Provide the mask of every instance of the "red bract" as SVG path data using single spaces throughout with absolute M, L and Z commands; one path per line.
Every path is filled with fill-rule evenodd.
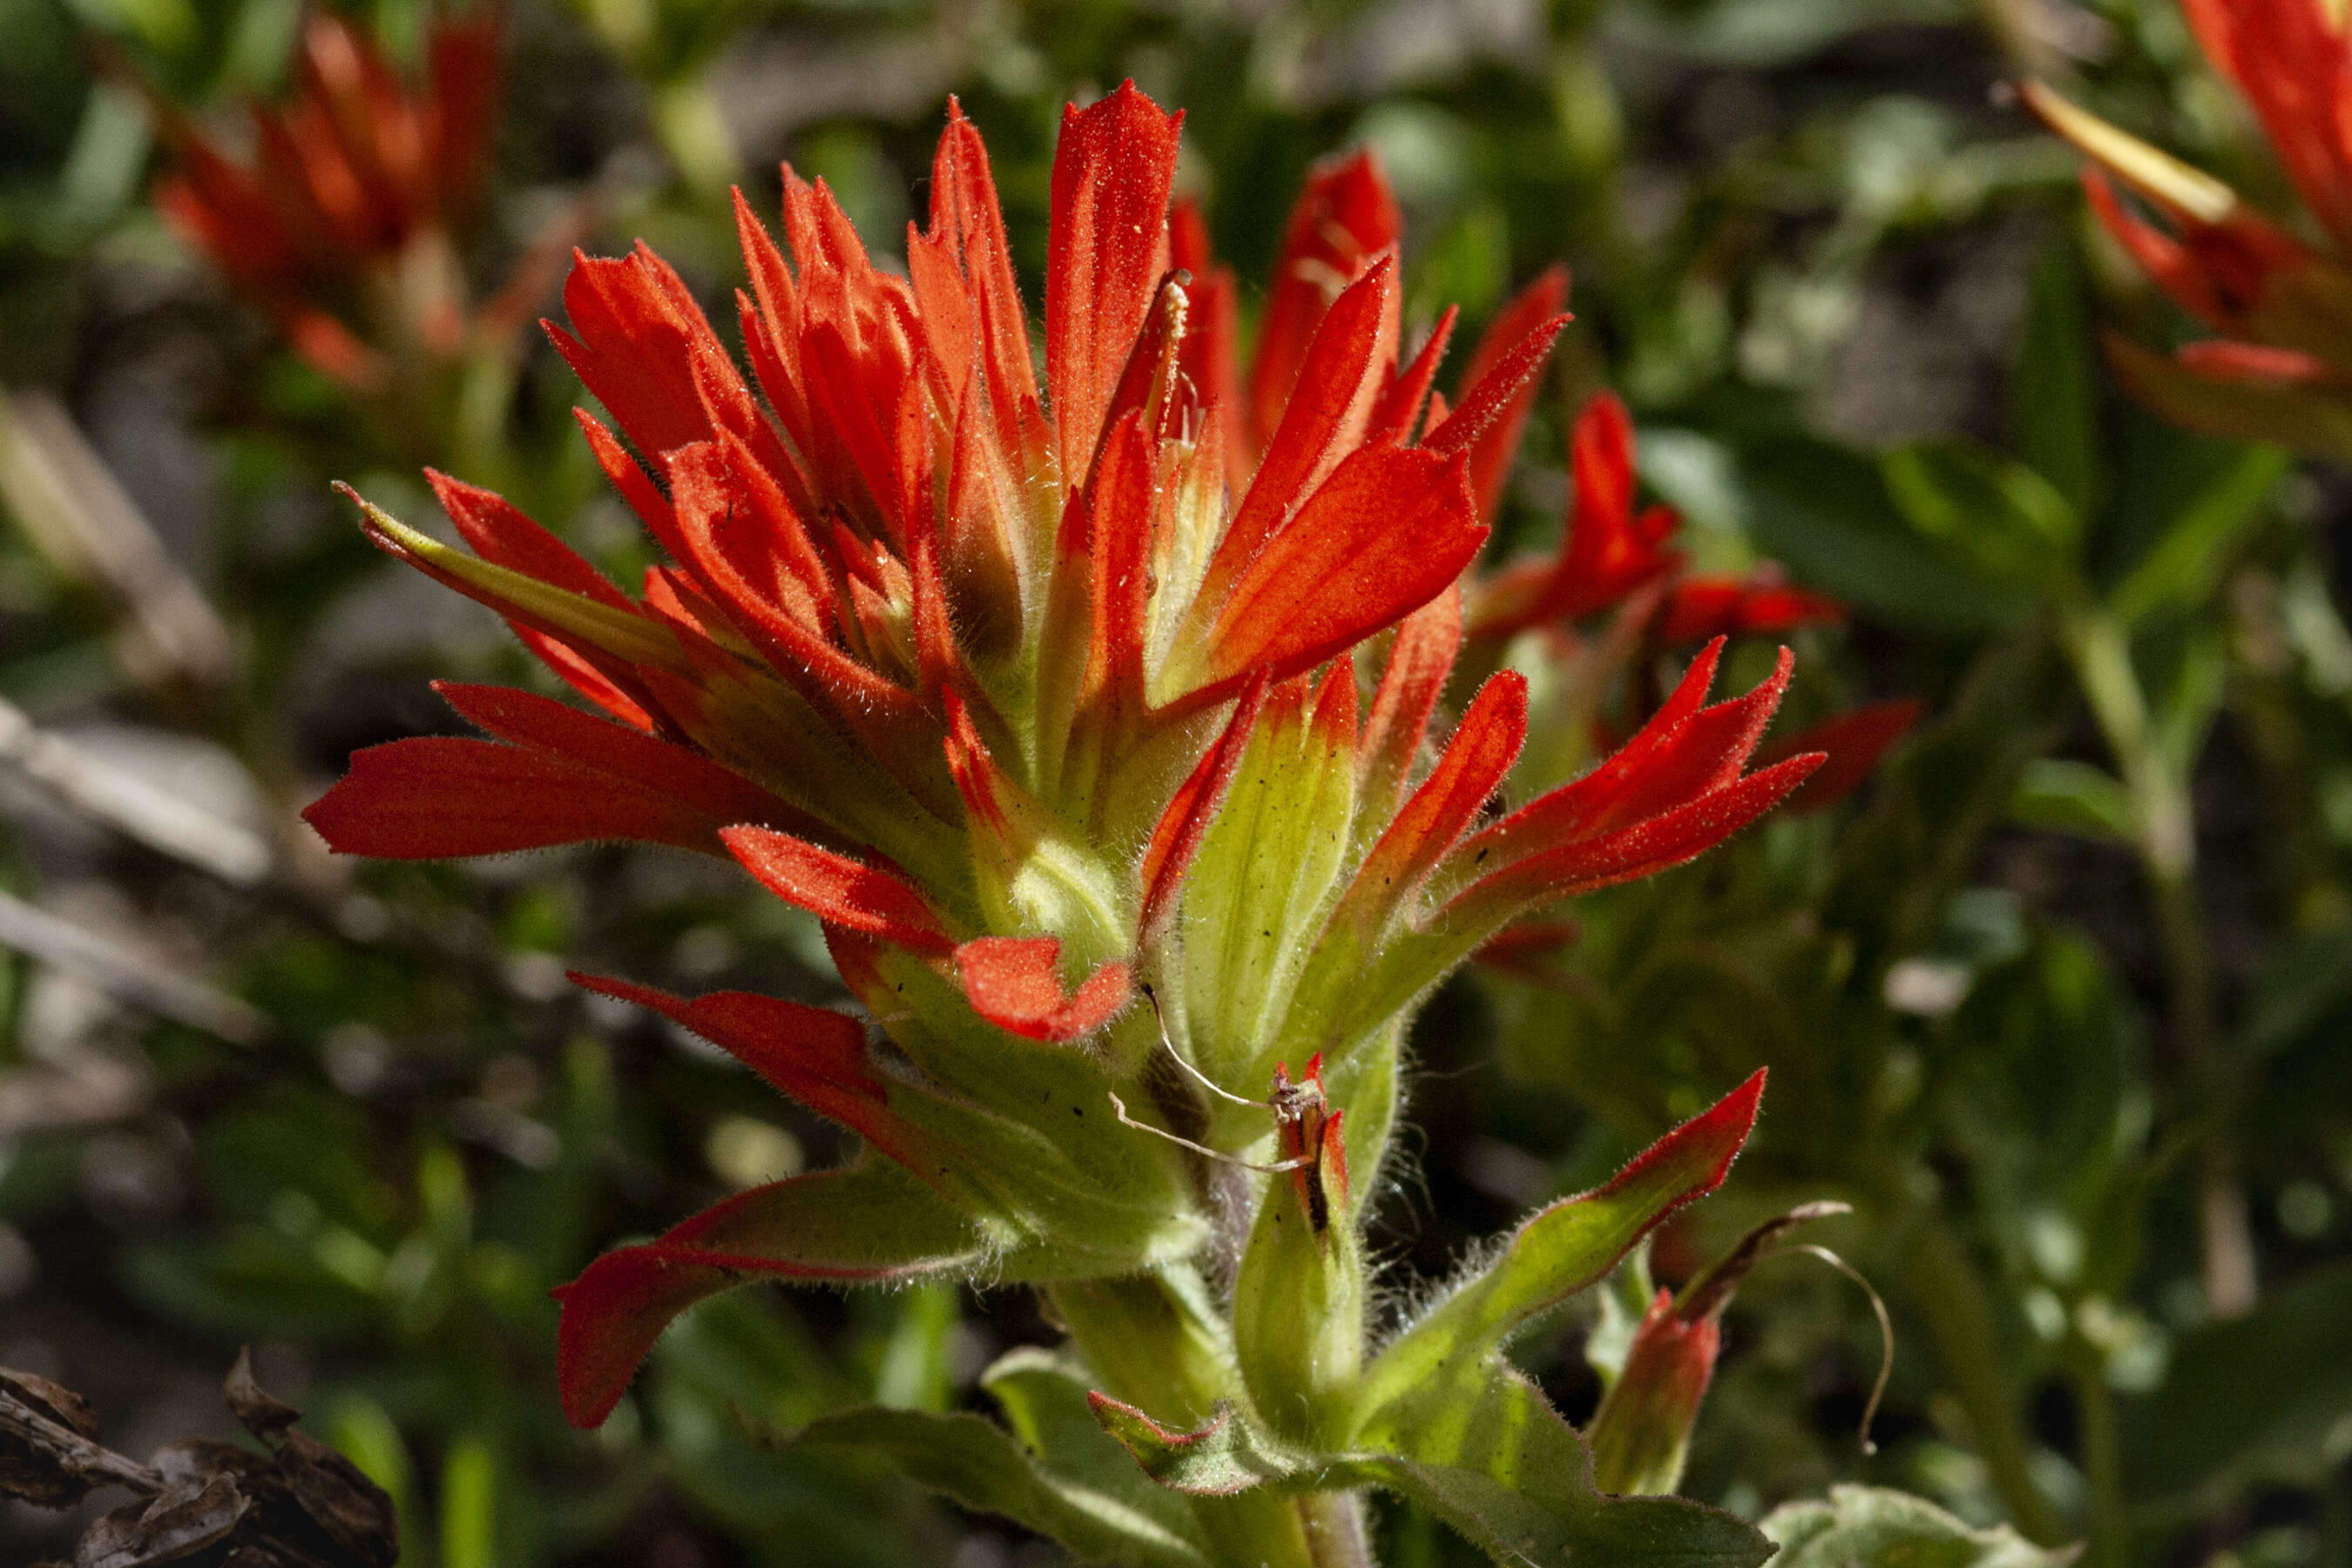
M 770 890 L 821 920 L 845 984 L 890 1035 L 885 1052 L 854 1023 L 733 995 L 688 1002 L 599 982 L 709 1037 L 798 1100 L 864 1134 L 878 1157 L 823 1193 L 868 1194 L 894 1217 L 855 1245 L 786 1183 L 597 1264 L 565 1298 L 565 1403 L 574 1420 L 599 1421 L 667 1317 L 747 1273 L 830 1277 L 987 1267 L 1003 1279 L 1130 1272 L 1192 1253 L 1213 1224 L 1180 1140 L 1142 1137 L 1110 1100 L 1176 1117 L 1150 1012 L 1129 1005 L 1147 982 L 1194 1070 L 1261 1093 L 1286 1038 L 1321 1044 L 1332 1127 L 1370 1128 L 1351 1154 L 1376 1165 L 1391 1120 L 1385 1104 L 1397 1015 L 1500 925 L 1543 902 L 1677 863 L 1730 835 L 1793 788 L 1817 756 L 1741 776 L 1787 673 L 1736 702 L 1702 708 L 1714 649 L 1658 721 L 1601 772 L 1479 831 L 1526 731 L 1524 683 L 1490 681 L 1417 786 L 1420 755 L 1462 638 L 1462 580 L 1485 539 L 1478 487 L 1496 485 L 1554 334 L 1564 277 L 1538 282 L 1490 336 L 1459 404 L 1414 443 L 1443 339 L 1401 359 L 1393 202 L 1366 157 L 1318 170 L 1293 226 L 1244 386 L 1230 280 L 1214 268 L 1196 214 L 1169 206 L 1179 123 L 1130 86 L 1066 118 L 1054 173 L 1041 386 L 982 140 L 952 108 L 904 277 L 874 264 L 826 188 L 784 174 L 785 254 L 739 204 L 749 289 L 737 299 L 751 373 L 740 372 L 677 275 L 649 250 L 575 266 L 556 343 L 620 427 L 581 416 L 594 456 L 667 554 L 635 597 L 497 497 L 436 478 L 470 555 L 364 509 L 376 542 L 497 611 L 604 720 L 522 695 L 452 694 L 494 741 L 409 741 L 368 752 L 308 816 L 336 848 L 420 858 L 623 836 L 734 857 Z M 1336 1171 L 1322 1190 L 1337 1208 L 1355 1201 Z
M 359 392 L 380 391 L 402 353 L 455 358 L 476 332 L 503 338 L 551 277 L 547 256 L 527 257 L 500 299 L 471 321 L 453 242 L 477 209 L 496 123 L 501 65 L 500 13 L 488 7 L 465 18 L 441 17 L 433 25 L 422 81 L 407 83 L 371 40 L 336 15 L 318 11 L 306 21 L 296 61 L 297 90 L 281 106 L 252 105 L 253 162 L 240 163 L 169 103 L 156 103 L 173 167 L 153 194 L 160 212 L 249 300 L 270 315 L 296 350 L 322 372 Z
M 2184 10 L 2208 60 L 2252 106 L 2282 164 L 2330 243 L 2315 247 L 2245 205 L 2228 186 L 2082 110 L 2038 82 L 2024 85 L 2025 100 L 2046 122 L 2095 161 L 2084 179 L 2094 214 L 2144 273 L 2187 311 L 2223 337 L 2162 356 L 2119 336 L 2109 339 L 2109 355 L 2134 395 L 2178 423 L 2242 438 L 2285 443 L 2340 458 L 2352 456 L 2352 50 L 2338 10 L 2325 0 L 2186 0 Z M 2110 176 L 2162 220 L 2154 225 L 2127 206 Z
M 1612 394 L 1601 393 L 1589 400 L 1575 423 L 1570 440 L 1571 496 L 1559 548 L 1551 555 L 1514 563 L 1478 584 L 1469 622 L 1472 636 L 1497 639 L 1525 629 L 1582 619 L 1623 604 L 1649 584 L 1664 583 L 1649 629 L 1657 643 L 1680 647 L 1722 636 L 1780 634 L 1804 625 L 1842 621 L 1843 607 L 1826 596 L 1786 585 L 1767 572 L 1748 580 L 1680 575 L 1684 556 L 1667 546 L 1681 521 L 1665 505 L 1635 506 L 1633 425 L 1624 404 Z

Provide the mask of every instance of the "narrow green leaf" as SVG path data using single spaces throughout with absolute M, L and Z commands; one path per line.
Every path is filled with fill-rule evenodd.
M 2053 583 L 2072 565 L 2082 531 L 2082 517 L 2048 479 L 2026 466 L 1983 448 L 1960 442 L 1934 442 L 1896 449 L 1882 458 L 1881 470 L 1896 508 L 1917 533 L 1941 546 L 1954 561 L 1987 583 L 2015 587 L 2041 587 Z
M 1780 1548 L 1775 1568 L 2063 1568 L 2077 1560 L 2080 1547 L 2047 1549 L 2033 1545 L 2006 1525 L 1980 1531 L 1918 1498 L 1891 1489 L 1856 1486 L 1833 1486 L 1826 1501 L 1804 1501 L 1781 1505 L 1762 1521 L 1761 1531 Z
M 1441 1519 L 1501 1564 L 1595 1563 L 1632 1568 L 1753 1568 L 1769 1554 L 1769 1545 L 1754 1529 L 1727 1513 L 1675 1498 L 1611 1498 L 1594 1489 L 1590 1456 L 1581 1440 L 1524 1376 L 1497 1360 L 1466 1367 L 1414 1391 L 1375 1441 L 1344 1453 L 1313 1453 L 1284 1447 L 1229 1406 L 1195 1432 L 1171 1432 L 1131 1407 L 1096 1395 L 1096 1415 L 1162 1484 L 1204 1497 L 1229 1497 L 1262 1487 L 1297 1491 L 1373 1485 L 1405 1496 Z
M 1360 1410 L 1370 1413 L 1404 1397 L 1449 1365 L 1474 1365 L 1499 1348 L 1515 1329 L 1604 1277 L 1633 1245 L 1666 1215 L 1717 1186 L 1752 1127 L 1765 1077 L 1761 1071 L 1716 1106 L 1661 1139 L 1602 1187 L 1551 1205 L 1528 1219 L 1504 1247 L 1388 1347 L 1366 1373 Z
M 2248 448 L 2182 509 L 2149 551 L 2110 595 L 2110 611 L 2128 625 L 2161 609 L 2185 613 L 2209 602 L 2244 537 L 2264 514 L 2263 505 L 2290 465 L 2290 455 L 2282 447 L 2256 447 Z
M 866 1406 L 828 1414 L 795 1433 L 754 1434 L 773 1447 L 823 1445 L 854 1447 L 877 1455 L 909 1479 L 977 1511 L 997 1514 L 1061 1543 L 1082 1560 L 1148 1568 L 1211 1568 L 1212 1559 L 1201 1541 L 1166 1513 L 1146 1512 L 1126 1499 L 1050 1466 L 1043 1457 L 1025 1449 L 1011 1432 L 974 1414 L 940 1414 Z
M 2156 700 L 2152 729 L 2158 750 L 2176 777 L 2189 778 L 2224 700 L 2229 661 L 2219 628 L 2200 624 L 2183 642 L 2172 679 Z
M 2103 489 L 2095 374 L 2074 246 L 2061 237 L 2045 247 L 2032 271 L 2012 391 L 2012 416 L 2017 450 L 2083 518 L 2096 515 Z
M 497 1568 L 499 1559 L 498 1545 L 498 1463 L 486 1441 L 478 1436 L 467 1436 L 453 1445 L 443 1466 L 439 1538 L 443 1568 Z
M 2134 810 L 2126 787 L 2105 770 L 2084 762 L 2044 758 L 2027 763 L 2009 803 L 2007 814 L 2013 822 L 2103 842 L 2129 843 L 2134 834 Z

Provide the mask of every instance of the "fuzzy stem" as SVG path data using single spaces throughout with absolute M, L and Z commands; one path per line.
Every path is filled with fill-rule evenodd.
M 1309 1493 L 1296 1499 L 1315 1568 L 1375 1568 L 1376 1562 L 1367 1531 L 1360 1494 L 1350 1492 Z
M 1070 1282 L 1048 1289 L 1047 1300 L 1103 1391 L 1171 1424 L 1192 1428 L 1209 1419 L 1217 1402 L 1239 1397 L 1239 1379 L 1231 1361 L 1231 1327 L 1215 1317 L 1205 1287 L 1187 1273 Z M 1225 1498 L 1196 1498 L 1196 1510 L 1219 1562 L 1246 1568 L 1372 1568 L 1353 1499 L 1341 1493 L 1290 1497 L 1261 1487 Z

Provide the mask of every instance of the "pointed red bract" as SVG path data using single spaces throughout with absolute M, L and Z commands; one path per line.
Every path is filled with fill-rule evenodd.
M 1125 1006 L 1132 993 L 1132 971 L 1124 962 L 1104 964 L 1071 992 L 1065 993 L 1059 973 L 1060 942 L 1053 937 L 1020 938 L 988 937 L 968 942 L 955 951 L 955 960 L 973 1010 L 992 1024 L 1028 1039 L 1070 1041 L 1098 1029 Z
M 1251 456 L 1267 449 L 1283 420 L 1310 345 L 1334 300 L 1360 278 L 1374 258 L 1394 247 L 1402 236 L 1402 220 L 1397 203 L 1375 158 L 1365 151 L 1319 163 L 1313 169 L 1289 217 L 1270 284 L 1248 391 L 1246 452 Z
M 613 777 L 563 757 L 488 742 L 452 738 L 400 740 L 355 752 L 346 777 L 303 812 L 304 818 L 336 852 L 392 859 L 432 859 L 483 856 L 592 841 L 628 839 L 716 850 L 719 822 L 675 799 Z
M 1504 671 L 1486 682 L 1464 715 L 1435 769 L 1407 802 L 1368 855 L 1342 902 L 1339 917 L 1361 920 L 1376 931 L 1417 897 L 1428 878 L 1496 794 L 1524 744 L 1527 732 L 1527 680 L 1516 671 Z
M 1662 609 L 1655 635 L 1660 642 L 1670 646 L 1730 636 L 1777 635 L 1807 625 L 1838 625 L 1844 620 L 1844 606 L 1826 596 L 1771 581 L 1744 582 L 1734 579 L 1685 579 L 1673 585 Z
M 1104 415 L 1164 268 L 1165 224 L 1181 116 L 1164 113 L 1129 82 L 1089 108 L 1066 110 L 1054 167 L 1045 312 L 1048 389 L 1065 479 L 1074 485 L 1087 472 L 1104 424 Z
M 1385 356 L 1393 358 L 1394 342 L 1385 334 L 1394 301 L 1394 258 L 1384 256 L 1339 296 L 1323 318 L 1301 363 L 1281 422 L 1272 433 L 1255 476 L 1232 520 L 1211 566 L 1205 592 L 1218 594 L 1242 573 L 1347 454 L 1360 447 L 1386 373 Z
M 1617 605 L 1643 585 L 1674 570 L 1680 557 L 1664 547 L 1678 522 L 1668 510 L 1654 506 L 1637 514 L 1634 506 L 1633 437 L 1631 416 L 1614 394 L 1602 393 L 1589 400 L 1577 420 L 1570 440 L 1571 503 L 1563 523 L 1563 542 L 1555 557 L 1517 563 L 1485 584 L 1475 627 L 1479 636 L 1498 637 L 1540 624 L 1581 618 Z
M 1223 681 L 1262 665 L 1282 679 L 1314 666 L 1444 593 L 1475 557 L 1488 532 L 1476 520 L 1462 462 L 1409 448 L 1373 447 L 1360 449 L 1344 462 L 1255 558 L 1226 600 L 1212 639 L 1212 679 Z
M 1554 264 L 1510 300 L 1489 325 L 1465 369 L 1463 385 L 1474 389 L 1528 346 L 1540 342 L 1546 349 L 1567 318 L 1560 313 L 1569 295 L 1570 279 L 1566 267 Z M 1500 504 L 1505 483 L 1540 384 L 1534 371 L 1540 368 L 1539 354 L 1533 368 L 1520 380 L 1516 370 L 1507 371 L 1498 388 L 1508 386 L 1487 426 L 1470 446 L 1470 476 L 1481 519 L 1493 520 Z
M 942 1210 L 936 1217 L 909 1212 L 907 1199 L 893 1193 L 890 1211 L 877 1212 L 870 1195 L 872 1173 L 855 1168 L 798 1176 L 740 1194 L 677 1226 L 655 1242 L 600 1256 L 575 1281 L 554 1292 L 562 1309 L 558 1338 L 558 1376 L 565 1415 L 576 1427 L 594 1427 L 609 1415 L 663 1329 L 688 1306 L 751 1279 L 766 1278 L 840 1283 L 898 1283 L 969 1268 L 981 1259 L 977 1240 Z
M 804 815 L 751 782 L 684 749 L 522 691 L 444 683 L 436 688 L 462 714 L 508 744 L 445 737 L 401 741 L 357 752 L 349 775 L 305 811 L 304 816 L 338 852 L 401 859 L 461 858 L 596 840 L 637 839 L 724 855 L 719 830 L 740 822 L 814 828 Z
M 173 104 L 151 92 L 151 106 L 173 167 L 155 190 L 156 207 L 246 297 L 272 318 L 294 349 L 315 367 L 363 397 L 384 393 L 403 361 L 416 356 L 446 364 L 467 349 L 469 300 L 446 251 L 475 214 L 496 116 L 503 17 L 496 6 L 468 17 L 436 16 L 426 42 L 427 67 L 420 82 L 405 82 L 373 40 L 331 11 L 314 11 L 299 31 L 289 100 L 279 106 L 252 105 L 250 164 L 234 163 Z M 511 330 L 513 311 L 499 306 L 475 315 L 469 327 Z M 394 305 L 362 316 L 351 310 L 359 298 Z M 534 259 L 528 257 L 509 289 L 522 282 Z
M 786 834 L 751 827 L 725 829 L 719 836 L 730 852 L 773 894 L 826 921 L 919 952 L 947 953 L 956 945 L 919 891 L 901 878 Z
M 1457 404 L 1442 416 L 1433 405 L 1429 432 L 1422 443 L 1427 449 L 1444 453 L 1469 452 L 1475 462 L 1482 452 L 1492 453 L 1489 441 L 1501 441 L 1504 432 L 1515 433 L 1525 416 L 1550 348 L 1570 318 L 1563 313 L 1540 321 L 1498 356 L 1478 379 L 1471 383 Z
M 1429 719 L 1454 668 L 1463 637 L 1462 595 L 1458 585 L 1451 586 L 1400 624 L 1369 715 L 1359 751 L 1364 807 L 1377 821 L 1393 810 L 1425 738 Z
M 1809 752 L 1823 753 L 1827 759 L 1787 801 L 1789 811 L 1803 813 L 1822 810 L 1854 791 L 1875 769 L 1881 759 L 1914 728 L 1926 710 L 1918 699 L 1903 699 L 1864 705 L 1834 716 L 1759 752 L 1758 762 L 1768 764 Z
M 887 1087 L 867 1067 L 864 1026 L 843 1014 L 746 992 L 719 992 L 689 1000 L 624 981 L 573 973 L 569 978 L 585 989 L 656 1012 L 724 1049 L 787 1098 L 854 1131 L 901 1164 L 914 1164 L 921 1136 L 888 1110 Z
M 1475 868 L 1475 880 L 1448 908 L 1465 918 L 1498 919 L 1544 902 L 1649 875 L 1682 863 L 1727 838 L 1785 797 L 1825 760 L 1817 752 L 1795 756 L 1755 773 L 1740 774 L 1786 689 L 1791 660 L 1784 648 L 1773 676 L 1744 696 L 1710 707 L 1702 706 L 1723 646 L 1719 639 L 1705 650 L 1661 710 L 1626 746 L 1583 777 L 1551 792 L 1465 843 L 1456 858 Z

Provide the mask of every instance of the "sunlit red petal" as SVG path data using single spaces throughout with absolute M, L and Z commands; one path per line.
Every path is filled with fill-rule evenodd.
M 944 954 L 956 945 L 919 891 L 897 875 L 783 833 L 754 827 L 731 827 L 719 834 L 729 851 L 772 893 L 825 921 L 920 953 Z
M 1363 447 L 1347 458 L 1252 563 L 1222 609 L 1212 641 L 1212 678 L 1220 682 L 1263 666 L 1281 679 L 1308 668 L 1423 605 L 1447 589 L 1475 558 L 1488 531 L 1476 521 L 1462 460 L 1412 448 Z
M 1342 901 L 1339 918 L 1357 919 L 1376 931 L 1415 899 L 1435 868 L 1477 817 L 1504 780 L 1524 744 L 1527 731 L 1527 681 L 1517 671 L 1504 671 L 1487 681 L 1465 712 L 1433 773 L 1413 794 L 1370 852 Z
M 1086 110 L 1066 109 L 1054 166 L 1045 313 L 1046 366 L 1052 409 L 1066 483 L 1084 474 L 1101 435 L 1105 413 L 1164 268 L 1165 224 L 1181 116 L 1164 113 L 1129 82 Z
M 1060 942 L 1053 937 L 1018 938 L 985 937 L 964 943 L 954 953 L 967 996 L 976 1013 L 994 1025 L 1024 1037 L 1047 1041 L 1075 1040 L 1100 1027 L 1125 1006 L 1132 993 L 1132 971 L 1123 961 L 1103 964 L 1071 992 L 1065 992 L 1059 971 Z
M 1463 385 L 1475 389 L 1525 344 L 1538 339 L 1548 344 L 1565 319 L 1559 314 L 1570 289 L 1567 268 L 1554 264 L 1526 287 L 1499 311 L 1484 334 L 1465 372 Z M 1492 520 L 1501 501 L 1506 480 L 1540 383 L 1532 373 L 1523 380 L 1498 382 L 1497 386 L 1513 385 L 1486 428 L 1471 443 L 1471 482 L 1482 519 Z

